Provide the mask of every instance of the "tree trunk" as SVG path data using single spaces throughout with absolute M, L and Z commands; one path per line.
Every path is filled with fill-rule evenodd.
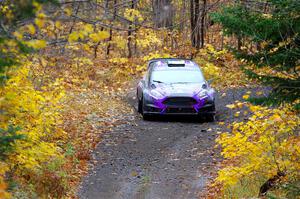
M 201 38 L 200 32 L 199 21 L 200 3 L 200 1 L 198 0 L 192 0 L 190 1 L 191 19 L 191 36 L 192 46 L 198 49 L 200 48 L 201 41 L 200 37 Z
M 186 12 L 186 8 L 187 10 L 186 5 L 186 1 L 184 0 L 182 2 L 181 12 L 180 10 L 181 16 L 182 17 L 179 21 L 180 25 L 179 23 L 179 29 L 181 32 L 184 31 L 185 23 L 184 23 L 186 19 L 185 20 Z
M 241 36 L 238 35 L 237 38 L 237 48 L 240 52 L 242 44 L 242 40 Z
M 106 57 L 107 59 L 110 53 L 110 50 L 111 46 L 112 36 L 113 32 L 111 26 L 109 32 L 108 44 L 106 50 Z M 116 18 L 117 10 L 116 8 L 117 0 L 114 0 L 113 3 L 113 16 L 112 20 L 113 22 Z M 112 25 L 112 22 L 109 24 Z
M 192 46 L 195 46 L 194 29 L 195 31 L 195 19 L 194 19 L 195 17 L 194 0 L 190 0 L 190 15 L 191 31 L 191 40 Z
M 128 54 L 128 58 L 131 58 L 133 53 L 132 52 L 132 43 L 133 27 L 133 22 L 130 22 L 129 25 L 128 29 L 128 33 L 127 35 L 128 37 L 127 42 Z M 135 0 L 132 0 L 131 3 L 131 4 L 130 8 L 133 9 L 135 8 Z
M 268 191 L 276 185 L 280 179 L 282 177 L 286 175 L 284 172 L 279 171 L 276 175 L 265 182 L 260 188 L 259 197 L 261 197 L 265 196 Z
M 203 6 L 201 14 L 202 14 L 201 19 L 201 23 L 200 21 L 201 25 L 200 32 L 201 35 L 200 48 L 203 48 L 204 47 L 205 35 L 205 22 L 206 14 L 207 0 L 203 0 Z

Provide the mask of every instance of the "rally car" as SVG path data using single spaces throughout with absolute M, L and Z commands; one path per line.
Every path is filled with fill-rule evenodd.
M 143 77 L 138 84 L 137 89 L 138 111 L 142 115 L 145 120 L 151 119 L 152 116 L 157 115 L 187 115 L 204 116 L 209 121 L 214 121 L 216 112 L 215 107 L 215 91 L 205 79 L 199 66 L 194 61 L 185 59 L 163 58 L 155 59 L 149 61 L 146 74 Z

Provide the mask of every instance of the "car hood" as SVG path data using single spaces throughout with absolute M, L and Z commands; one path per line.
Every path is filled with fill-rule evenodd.
M 188 96 L 192 97 L 197 94 L 202 90 L 202 86 L 204 83 L 204 82 L 202 83 L 179 83 L 165 84 L 163 83 L 155 84 L 155 88 L 153 89 L 157 91 L 160 93 L 165 96 Z

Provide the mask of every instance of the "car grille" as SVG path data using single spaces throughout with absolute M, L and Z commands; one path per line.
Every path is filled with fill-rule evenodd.
M 166 113 L 196 113 L 196 110 L 193 108 L 167 108 L 166 111 Z
M 191 106 L 197 103 L 197 102 L 194 98 L 190 97 L 172 97 L 168 98 L 162 103 L 168 106 Z
M 153 112 L 161 112 L 161 109 L 160 108 L 150 107 L 146 107 L 146 111 Z

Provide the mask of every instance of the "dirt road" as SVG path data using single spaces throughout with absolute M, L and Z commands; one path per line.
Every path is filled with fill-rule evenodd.
M 118 126 L 111 132 L 106 134 L 102 141 L 94 153 L 94 158 L 97 162 L 91 170 L 89 175 L 84 178 L 78 194 L 80 198 L 85 199 L 176 199 L 187 199 L 200 198 L 205 196 L 205 186 L 215 169 L 218 160 L 217 153 L 213 151 L 214 140 L 223 127 L 219 125 L 219 122 L 231 123 L 234 117 L 230 109 L 226 108 L 225 105 L 241 99 L 246 90 L 244 89 L 233 89 L 218 93 L 217 102 L 216 102 L 218 114 L 216 122 L 210 123 L 200 122 L 196 119 L 190 118 L 159 118 L 154 121 L 143 121 L 139 115 L 135 112 L 125 116 L 130 122 L 127 124 Z M 134 93 L 133 91 L 127 96 L 128 106 L 135 106 Z

